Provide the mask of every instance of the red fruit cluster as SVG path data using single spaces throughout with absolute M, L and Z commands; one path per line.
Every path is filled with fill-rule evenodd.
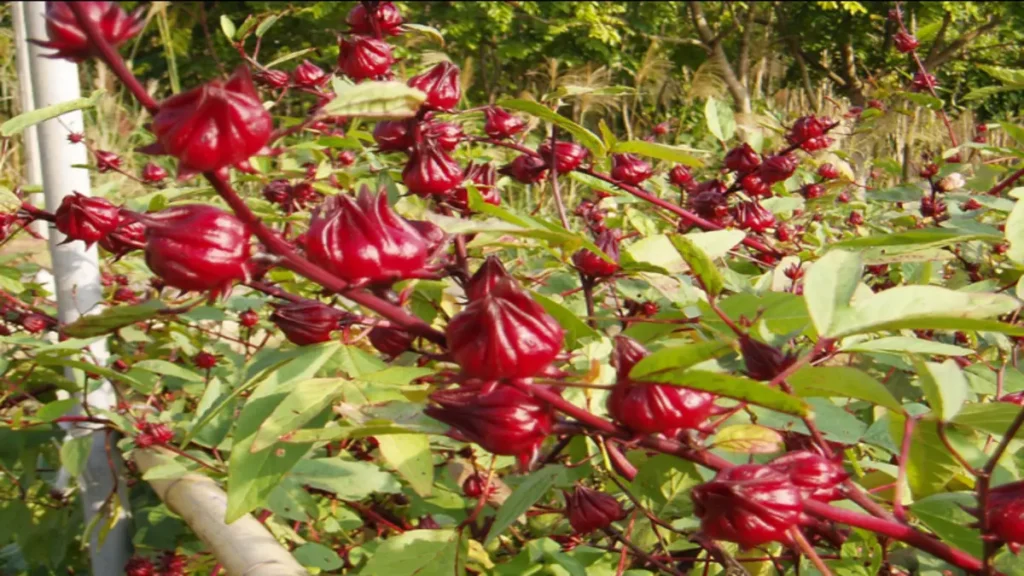
M 200 172 L 212 172 L 231 165 L 239 165 L 261 150 L 269 140 L 273 126 L 271 117 L 257 94 L 247 67 L 241 65 L 227 81 L 215 80 L 188 91 L 173 96 L 162 102 L 153 120 L 152 128 L 159 145 L 145 149 L 150 152 L 168 154 L 179 159 L 179 179 Z
M 163 446 L 169 443 L 173 440 L 174 436 L 173 432 L 165 425 L 160 423 L 152 423 L 141 420 L 135 424 L 138 433 L 135 437 L 135 443 L 138 448 L 148 448 L 152 446 Z
M 831 145 L 832 141 L 826 134 L 830 127 L 831 121 L 827 118 L 819 118 L 813 115 L 800 117 L 794 124 L 787 136 L 787 140 L 794 146 L 798 146 L 803 150 L 809 152 L 824 149 Z
M 572 492 L 563 492 L 565 500 L 565 513 L 574 531 L 578 534 L 586 534 L 609 527 L 614 522 L 625 518 L 626 512 L 620 503 L 613 496 L 577 484 Z
M 68 6 L 69 2 L 55 1 L 47 3 L 45 16 L 48 41 L 33 40 L 32 42 L 40 46 L 56 50 L 50 57 L 67 59 L 78 63 L 95 55 L 93 44 L 89 41 L 77 18 Z M 103 39 L 112 46 L 116 48 L 139 33 L 144 25 L 146 7 L 140 6 L 132 14 L 128 15 L 118 2 L 104 1 L 76 2 L 82 6 L 86 18 L 96 25 Z
M 454 389 L 440 390 L 429 395 L 433 404 L 424 410 L 427 415 L 452 427 L 454 436 L 464 440 L 476 443 L 493 454 L 516 456 L 522 468 L 527 470 L 536 457 L 540 445 L 551 432 L 554 422 L 554 409 L 512 385 L 491 383 L 486 385 L 467 386 Z
M 392 211 L 385 193 L 372 194 L 365 185 L 356 200 L 344 194 L 332 196 L 313 214 L 305 242 L 306 253 L 310 260 L 348 282 L 392 282 L 399 279 L 413 277 L 428 270 L 429 245 L 427 240 L 415 226 Z
M 290 342 L 300 346 L 310 345 L 330 341 L 332 332 L 350 324 L 352 320 L 351 314 L 314 301 L 304 301 L 300 302 L 275 305 L 275 310 L 268 319 L 279 328 Z
M 672 437 L 681 429 L 697 429 L 715 410 L 715 397 L 708 393 L 670 385 L 638 383 L 629 379 L 629 373 L 635 364 L 649 353 L 637 340 L 621 335 L 615 337 L 615 346 L 611 361 L 617 372 L 617 380 L 607 401 L 608 412 L 614 419 L 633 432 L 645 434 L 663 433 Z
M 210 205 L 190 204 L 169 208 L 145 217 L 145 260 L 148 266 L 166 285 L 186 291 L 210 291 L 216 294 L 226 292 L 234 282 L 248 280 L 250 273 L 250 229 L 233 215 Z

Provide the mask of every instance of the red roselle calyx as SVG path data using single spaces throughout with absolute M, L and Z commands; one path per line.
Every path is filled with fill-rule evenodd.
M 156 572 L 155 567 L 149 559 L 142 557 L 133 557 L 128 560 L 124 567 L 124 572 L 125 576 L 155 576 Z
M 1022 406 L 1024 406 L 1024 390 L 1006 394 L 997 399 L 999 402 L 1003 402 L 1015 404 Z
M 611 260 L 610 262 L 588 249 L 582 249 L 573 254 L 573 263 L 583 275 L 593 278 L 597 278 L 610 276 L 619 270 L 619 240 L 615 231 L 611 230 L 605 230 L 595 239 L 595 245 L 603 251 Z
M 225 292 L 233 282 L 247 280 L 250 273 L 250 229 L 233 215 L 209 205 L 190 204 L 173 207 L 145 216 L 145 259 L 148 266 L 166 285 L 187 291 L 211 291 L 215 293 Z
M 609 527 L 614 522 L 625 518 L 626 512 L 620 503 L 613 496 L 577 484 L 572 492 L 563 492 L 565 500 L 565 513 L 574 531 L 578 534 L 586 534 Z
M 269 318 L 284 334 L 289 341 L 300 346 L 311 345 L 331 340 L 331 333 L 351 323 L 352 318 L 351 314 L 326 305 L 311 301 L 275 305 L 275 310 Z
M 758 173 L 761 179 L 768 184 L 772 184 L 786 180 L 792 175 L 796 168 L 798 160 L 790 155 L 775 155 L 767 158 L 758 169 Z
M 638 185 L 650 178 L 653 173 L 653 169 L 649 164 L 633 154 L 613 154 L 611 158 L 612 165 L 611 172 L 611 177 L 616 180 L 622 182 L 632 185 Z
M 718 472 L 714 479 L 691 490 L 695 514 L 701 521 L 701 531 L 708 538 L 734 542 L 747 549 L 772 541 L 777 541 L 788 545 L 791 541 L 788 531 L 797 525 L 801 518 L 802 502 L 801 491 L 786 474 L 769 466 L 749 464 L 724 469 Z
M 45 16 L 48 41 L 30 40 L 39 46 L 56 50 L 54 54 L 47 57 L 61 58 L 77 62 L 84 61 L 95 54 L 93 45 L 88 40 L 75 15 L 68 6 L 66 1 L 47 2 Z M 95 23 L 105 41 L 116 48 L 139 33 L 143 29 L 146 7 L 140 6 L 132 14 L 128 15 L 118 2 L 100 1 L 77 2 L 84 8 L 86 18 Z
M 753 171 L 761 164 L 761 157 L 748 143 L 744 143 L 730 150 L 725 157 L 724 162 L 726 168 L 732 172 L 747 173 Z
M 811 152 L 825 148 L 832 144 L 832 139 L 826 136 L 825 133 L 829 127 L 830 120 L 826 118 L 821 118 L 811 115 L 799 118 L 794 124 L 787 136 L 787 140 L 794 145 L 799 145 L 803 151 Z
M 484 109 L 486 119 L 484 130 L 491 138 L 498 139 L 508 138 L 522 131 L 526 125 L 525 121 L 501 108 L 492 106 Z
M 841 463 L 834 461 L 814 452 L 805 450 L 787 453 L 769 462 L 768 466 L 786 474 L 797 488 L 801 490 L 803 497 L 825 502 L 842 499 L 843 495 L 840 486 L 849 476 L 842 467 Z
M 118 227 L 120 209 L 103 198 L 89 197 L 75 192 L 63 198 L 60 205 L 55 213 L 55 224 L 57 229 L 68 237 L 68 241 L 81 240 L 88 246 L 100 240 Z
M 239 314 L 239 324 L 246 328 L 251 328 L 255 326 L 259 323 L 259 316 L 256 312 L 250 309 Z
M 1013 553 L 1017 554 L 1024 543 L 1024 480 L 1008 484 L 1005 484 L 991 490 L 988 495 L 987 506 L 987 513 L 990 532 L 1009 547 Z
M 128 253 L 145 247 L 145 225 L 133 216 L 123 210 L 119 212 L 117 227 L 99 240 L 99 245 L 108 252 L 119 258 Z
M 383 152 L 406 152 L 414 144 L 410 131 L 409 122 L 400 120 L 395 120 L 391 121 L 384 121 L 378 122 L 374 129 L 373 136 L 379 150 Z
M 405 22 L 400 12 L 392 1 L 378 2 L 373 10 L 367 10 L 365 3 L 359 3 L 351 9 L 347 16 L 346 21 L 350 28 L 351 32 L 358 34 L 373 35 L 376 29 L 381 35 L 396 36 L 401 34 L 401 26 Z
M 522 469 L 527 469 L 536 457 L 540 445 L 550 433 L 554 422 L 554 409 L 511 385 L 492 384 L 435 391 L 429 398 L 435 404 L 424 409 L 425 414 L 452 427 L 457 436 L 476 443 L 493 454 L 516 456 Z
M 384 193 L 373 195 L 365 185 L 356 200 L 344 194 L 330 197 L 313 215 L 306 237 L 305 249 L 310 260 L 348 282 L 391 282 L 398 279 L 412 277 L 427 271 L 428 243 L 419 230 L 403 218 L 393 212 Z
M 200 172 L 216 171 L 227 166 L 242 163 L 262 149 L 268 141 L 273 127 L 271 116 L 264 108 L 253 86 L 248 69 L 241 65 L 227 81 L 215 80 L 183 93 L 175 95 L 162 102 L 153 120 L 152 129 L 158 140 L 158 146 L 145 148 L 150 152 L 165 153 L 179 158 L 179 179 Z
M 934 75 L 918 72 L 914 76 L 912 82 L 912 90 L 916 92 L 923 91 L 928 91 L 937 87 L 937 81 Z
M 674 185 L 681 188 L 688 188 L 693 181 L 693 176 L 690 170 L 685 165 L 676 165 L 669 171 L 669 180 Z
M 554 148 L 557 173 L 568 173 L 578 168 L 588 155 L 589 151 L 585 147 L 573 142 L 557 141 Z M 538 153 L 545 164 L 549 166 L 552 152 L 551 144 L 550 140 L 545 140 L 538 148 Z
M 714 221 L 719 220 L 728 214 L 728 202 L 725 192 L 725 187 L 719 181 L 716 180 L 700 184 L 688 197 L 688 204 L 691 209 L 703 218 Z
M 767 209 L 755 201 L 739 203 L 735 208 L 735 217 L 736 223 L 740 228 L 759 233 L 762 233 L 774 226 L 776 221 L 774 215 Z
M 501 204 L 500 192 L 495 185 L 497 171 L 491 163 L 477 164 L 471 162 L 463 171 L 462 181 L 471 181 L 483 200 L 488 203 L 496 206 Z M 468 191 L 466 187 L 460 186 L 454 190 L 447 200 L 453 207 L 464 211 L 468 210 Z
M 119 169 L 121 165 L 121 157 L 117 154 L 113 152 L 101 150 L 96 150 L 94 153 L 97 171 L 100 173 L 106 173 L 110 171 L 115 171 Z
M 919 41 L 913 36 L 905 32 L 899 31 L 893 37 L 894 43 L 898 51 L 902 53 L 908 53 L 914 51 L 919 45 Z
M 296 67 L 292 74 L 292 81 L 298 86 L 308 88 L 315 88 L 323 85 L 330 79 L 323 69 L 308 60 L 304 59 L 302 63 Z
M 413 340 L 413 336 L 404 331 L 391 328 L 378 327 L 373 328 L 368 335 L 368 339 L 375 349 L 387 356 L 396 357 L 410 349 Z
M 408 85 L 424 92 L 427 96 L 424 105 L 433 109 L 449 111 L 456 107 L 461 97 L 461 88 L 459 76 L 460 72 L 459 68 L 450 62 L 442 62 L 420 74 L 409 79 Z
M 395 60 L 392 54 L 392 46 L 386 42 L 369 36 L 355 35 L 340 40 L 337 64 L 339 69 L 347 76 L 357 81 L 378 77 L 388 72 Z
M 20 320 L 21 326 L 30 333 L 39 333 L 51 326 L 52 322 L 46 317 L 40 314 L 34 313 L 29 313 L 22 316 Z
M 498 258 L 492 255 L 488 257 L 485 261 L 469 280 L 465 287 L 465 293 L 470 301 L 481 299 L 490 293 L 493 288 L 501 281 L 507 279 L 514 281 Z
M 818 176 L 825 180 L 831 180 L 836 179 L 840 176 L 839 171 L 837 167 L 830 163 L 827 163 L 820 165 L 817 171 Z
M 453 123 L 436 121 L 432 121 L 423 125 L 421 133 L 425 141 L 433 142 L 440 146 L 441 149 L 447 152 L 453 151 L 461 141 L 465 138 L 465 134 L 460 126 Z
M 741 353 L 745 362 L 747 375 L 756 380 L 770 381 L 791 365 L 795 360 L 795 356 L 791 354 L 786 354 L 777 348 L 754 339 L 747 335 L 743 335 L 739 339 Z M 787 270 L 786 275 L 794 280 L 802 275 L 802 268 L 796 268 L 796 272 L 791 273 Z
M 148 162 L 144 167 L 141 174 L 142 179 L 144 182 L 152 184 L 160 182 L 167 178 L 168 174 L 164 168 L 152 162 Z
M 521 183 L 528 184 L 533 184 L 539 182 L 545 178 L 547 170 L 547 163 L 540 157 L 529 154 L 523 154 L 516 157 L 512 162 L 498 170 L 499 173 L 509 176 Z
M 800 190 L 801 195 L 803 195 L 805 199 L 810 200 L 822 197 L 825 194 L 826 190 L 824 186 L 820 184 L 809 184 L 802 187 Z
M 286 71 L 269 69 L 257 73 L 253 78 L 256 83 L 269 88 L 276 89 L 286 88 L 289 84 L 290 78 Z
M 496 492 L 496 486 L 489 484 L 486 476 L 479 473 L 474 473 L 466 478 L 462 485 L 462 489 L 465 496 L 472 498 L 480 498 L 484 493 L 485 489 L 490 493 Z
M 670 385 L 649 384 L 633 382 L 628 376 L 633 366 L 649 353 L 638 341 L 625 336 L 616 336 L 612 362 L 617 371 L 617 380 L 607 401 L 607 407 L 610 415 L 624 426 L 634 432 L 646 434 L 664 433 L 671 436 L 683 429 L 696 429 L 711 415 L 715 408 L 714 403 L 715 397 L 711 394 Z
M 740 184 L 747 195 L 755 198 L 759 197 L 764 198 L 772 197 L 771 187 L 761 179 L 757 173 L 751 173 L 741 179 Z
M 503 279 L 498 282 L 482 297 L 472 300 L 468 306 L 450 320 L 446 332 L 448 348 L 453 359 L 462 368 L 464 376 L 486 380 L 497 380 L 503 378 L 530 378 L 542 372 L 555 358 L 561 350 L 564 342 L 564 331 L 557 321 L 511 279 Z
M 216 366 L 218 360 L 217 356 L 207 352 L 200 352 L 192 359 L 197 368 L 206 369 L 211 369 Z
M 435 143 L 425 142 L 414 147 L 407 162 L 402 174 L 403 182 L 411 193 L 424 197 L 445 195 L 456 188 L 463 180 L 462 170 L 456 161 L 449 156 Z

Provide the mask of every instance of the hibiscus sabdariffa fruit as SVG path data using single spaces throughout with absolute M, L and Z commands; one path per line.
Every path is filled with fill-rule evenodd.
M 579 534 L 586 534 L 609 527 L 613 522 L 625 519 L 626 513 L 621 504 L 613 496 L 577 484 L 572 492 L 564 492 L 565 504 L 565 513 L 574 531 Z
M 791 544 L 789 530 L 799 525 L 802 515 L 802 492 L 785 473 L 765 465 L 750 464 L 723 469 L 711 481 L 696 487 L 691 491 L 695 514 L 701 521 L 701 532 L 709 538 L 734 542 L 747 549 L 774 541 Z
M 81 62 L 96 54 L 92 44 L 88 39 L 76 16 L 69 7 L 67 1 L 46 2 L 45 16 L 48 41 L 32 40 L 36 45 L 56 50 L 50 57 L 67 59 L 76 62 Z M 103 39 L 116 49 L 140 32 L 144 27 L 146 6 L 139 6 L 129 16 L 118 2 L 102 1 L 75 2 L 83 8 L 86 18 L 95 23 Z
M 75 192 L 70 195 L 64 197 L 55 214 L 55 225 L 57 229 L 68 237 L 69 241 L 80 240 L 89 246 L 96 242 L 101 240 L 118 228 L 120 221 L 120 209 L 104 199 L 85 196 L 79 193 Z
M 290 342 L 300 346 L 315 344 L 331 340 L 333 331 L 337 330 L 351 323 L 352 315 L 332 307 L 313 301 L 305 301 L 274 306 L 275 310 L 270 317 L 270 321 L 276 325 Z

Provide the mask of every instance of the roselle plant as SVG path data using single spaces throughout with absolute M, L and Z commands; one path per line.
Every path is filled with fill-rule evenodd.
M 73 440 L 59 446 L 63 426 L 92 425 L 104 431 L 112 467 L 123 456 L 132 500 L 107 499 L 97 531 L 125 507 L 133 511 L 136 550 L 126 574 L 219 574 L 221 559 L 145 487 L 147 481 L 200 473 L 225 489 L 229 524 L 252 512 L 302 565 L 329 574 L 522 574 L 536 569 L 570 574 L 655 573 L 1020 574 L 1024 523 L 1017 437 L 1024 422 L 1018 354 L 1024 208 L 1006 197 L 1024 169 L 986 185 L 978 167 L 984 144 L 959 145 L 942 105 L 953 154 L 924 157 L 912 182 L 883 191 L 857 173 L 837 146 L 891 113 L 883 102 L 855 111 L 841 107 L 726 133 L 714 99 L 706 107 L 708 128 L 720 145 L 696 151 L 663 142 L 677 121 L 658 123 L 650 137 L 617 135 L 601 120 L 597 132 L 566 117 L 572 95 L 564 91 L 473 106 L 463 91 L 463 71 L 454 61 L 420 59 L 408 37 L 441 33 L 408 21 L 392 1 L 356 4 L 339 28 L 337 60 L 313 53 L 263 64 L 257 49 L 273 21 L 256 17 L 225 29 L 243 61 L 230 75 L 156 97 L 117 51 L 141 31 L 140 17 L 111 2 L 49 3 L 49 38 L 37 40 L 61 57 L 108 67 L 148 115 L 148 146 L 94 155 L 97 170 L 114 172 L 152 190 L 144 202 L 72 195 L 52 214 L 22 195 L 0 218 L 3 242 L 40 220 L 68 238 L 102 248 L 106 309 L 66 325 L 56 320 L 53 300 L 24 274 L 0 283 L 5 475 L 21 495 L 0 516 L 32 527 L 13 536 L 24 559 L 57 569 L 26 538 L 70 516 L 69 494 L 40 491 L 35 474 L 61 468 L 78 475 L 89 444 Z M 903 95 L 937 91 L 897 6 L 892 18 L 894 48 L 915 60 Z M 118 407 L 71 417 L 57 391 L 84 391 L 103 378 L 114 384 Z M 304 118 L 282 118 L 276 106 L 286 94 L 304 103 Z M 114 355 L 106 365 L 84 346 L 106 337 Z M 143 167 L 137 177 L 124 167 L 133 152 Z

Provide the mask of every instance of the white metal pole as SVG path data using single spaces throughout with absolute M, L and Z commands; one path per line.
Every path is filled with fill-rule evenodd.
M 119 479 L 121 462 L 114 449 L 113 470 L 106 449 L 107 433 L 75 428 L 68 431 L 69 435 L 93 435 L 93 445 L 84 471 L 79 480 L 87 525 L 100 512 L 103 504 L 115 489 L 120 506 L 117 518 L 101 545 L 98 526 L 90 535 L 90 552 L 93 574 L 123 574 L 123 567 L 131 555 L 130 513 L 124 479 Z M 68 130 L 80 132 L 84 129 L 82 111 L 74 111 L 37 125 L 41 164 L 45 203 L 48 211 L 56 211 L 64 197 L 75 191 L 88 196 L 91 192 L 89 172 L 71 165 L 88 163 L 87 150 L 81 144 L 75 145 L 67 141 Z M 103 299 L 96 246 L 86 249 L 82 241 L 62 244 L 66 237 L 52 227 L 49 232 L 49 243 L 58 304 L 58 316 L 61 323 L 72 322 L 82 314 L 96 312 Z M 51 50 L 29 45 L 29 69 L 35 107 L 40 108 L 79 98 L 81 94 L 77 65 L 66 60 L 43 58 Z M 44 16 L 45 2 L 17 2 L 13 8 L 22 10 L 29 39 L 47 38 Z M 117 402 L 112 386 L 106 382 L 86 394 L 88 405 L 98 408 L 113 409 Z M 105 365 L 108 355 L 106 341 L 100 341 L 89 348 L 96 362 Z

